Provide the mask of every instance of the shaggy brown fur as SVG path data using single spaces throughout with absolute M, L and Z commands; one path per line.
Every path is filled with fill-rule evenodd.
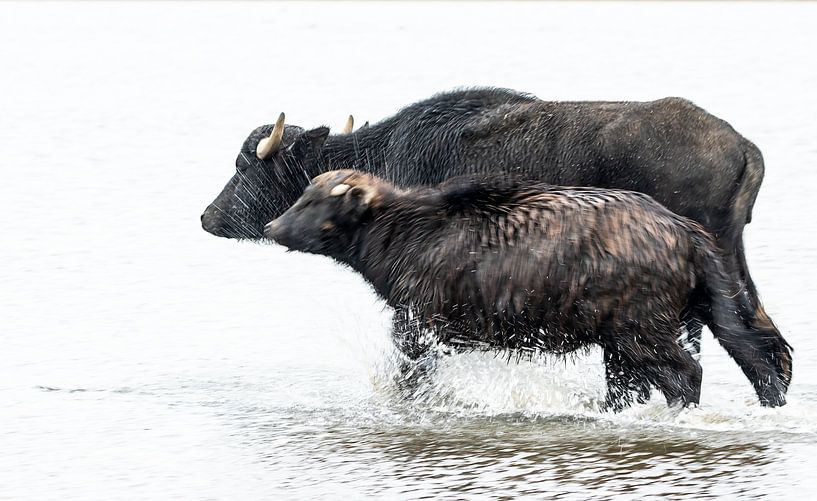
M 791 376 L 789 344 L 774 330 L 759 332 L 744 323 L 740 313 L 752 307 L 744 294 L 728 297 L 729 282 L 712 238 L 697 223 L 672 213 L 645 195 L 628 191 L 527 184 L 502 177 L 456 178 L 437 187 L 402 191 L 370 175 L 353 171 L 335 171 L 320 175 L 291 209 L 267 226 L 266 236 L 290 248 L 330 256 L 362 273 L 389 305 L 403 307 L 441 342 L 452 346 L 568 353 L 593 343 L 603 347 L 608 381 L 607 403 L 616 410 L 629 403 L 634 392 L 644 399 L 649 383 L 657 387 L 671 403 L 698 403 L 702 368 L 676 341 L 685 310 L 702 312 L 714 334 L 747 375 L 764 406 L 784 405 L 786 384 Z M 402 339 L 399 344 L 415 358 L 423 349 Z

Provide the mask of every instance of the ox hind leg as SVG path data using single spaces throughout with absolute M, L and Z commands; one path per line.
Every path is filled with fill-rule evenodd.
M 742 237 L 739 236 L 735 245 L 733 253 L 724 257 L 724 262 L 728 274 L 733 282 L 731 294 L 745 294 L 750 306 L 750 310 L 742 309 L 739 313 L 746 326 L 763 336 L 782 339 L 782 335 L 772 320 L 765 311 L 754 283 L 749 273 Z M 777 373 L 784 387 L 785 392 L 788 388 L 792 374 L 792 360 L 790 354 L 785 350 L 780 350 L 775 359 Z
M 665 395 L 668 405 L 686 405 L 699 403 L 702 377 L 702 368 L 691 354 L 678 344 L 676 339 L 680 326 L 679 322 L 630 321 L 620 328 L 605 347 L 605 361 L 609 350 L 612 360 L 618 358 L 625 374 L 630 370 L 632 375 L 627 377 L 641 387 L 646 382 L 653 385 Z M 615 386 L 611 387 L 608 377 L 608 400 L 613 400 L 608 404 L 615 411 L 629 404 L 627 398 L 620 395 L 620 390 Z M 617 369 L 615 364 L 608 364 L 608 371 Z
M 685 310 L 682 316 L 681 327 L 678 338 L 678 343 L 691 354 L 696 357 L 700 354 L 701 346 L 702 331 L 705 324 L 705 320 L 694 312 Z
M 707 324 L 711 316 L 708 297 L 701 290 L 694 290 L 690 296 L 681 314 L 681 327 L 677 340 L 679 344 L 696 358 L 699 356 L 701 348 L 701 341 L 703 326 Z

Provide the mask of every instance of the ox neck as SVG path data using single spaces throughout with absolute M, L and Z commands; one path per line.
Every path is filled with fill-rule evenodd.
M 352 169 L 375 173 L 385 162 L 384 153 L 391 134 L 391 128 L 381 125 L 376 125 L 348 134 L 341 134 L 329 136 L 321 152 L 321 172 L 343 169 Z

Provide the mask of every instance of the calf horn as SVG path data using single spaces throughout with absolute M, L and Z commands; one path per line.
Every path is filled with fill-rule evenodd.
M 342 131 L 343 134 L 348 134 L 352 132 L 354 123 L 354 119 L 352 115 L 349 115 L 349 116 L 344 127 Z
M 351 187 L 350 185 L 346 184 L 339 184 L 332 188 L 333 189 L 329 192 L 329 196 L 339 196 L 345 194 Z
M 279 148 L 284 132 L 285 113 L 281 112 L 271 132 L 269 137 L 263 138 L 258 142 L 256 153 L 257 157 L 261 160 L 265 160 L 275 151 Z

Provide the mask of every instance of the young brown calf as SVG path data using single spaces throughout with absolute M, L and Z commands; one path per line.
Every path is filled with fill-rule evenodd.
M 744 291 L 728 292 L 730 283 L 711 237 L 697 223 L 672 213 L 646 195 L 627 191 L 584 188 L 565 188 L 494 177 L 458 177 L 437 187 L 403 191 L 369 174 L 346 170 L 320 174 L 286 213 L 266 226 L 265 236 L 291 249 L 330 256 L 360 272 L 388 304 L 413 317 L 440 342 L 455 347 L 567 353 L 595 343 L 603 348 L 608 389 L 606 403 L 615 411 L 630 403 L 635 392 L 643 400 L 651 383 L 665 395 L 669 404 L 699 402 L 702 367 L 677 341 L 683 316 L 691 310 L 705 318 L 716 338 L 743 370 L 764 406 L 783 406 L 791 371 L 791 348 L 775 329 L 760 331 L 742 320 L 751 306 Z M 398 339 L 398 345 L 413 359 L 423 354 L 417 343 Z

